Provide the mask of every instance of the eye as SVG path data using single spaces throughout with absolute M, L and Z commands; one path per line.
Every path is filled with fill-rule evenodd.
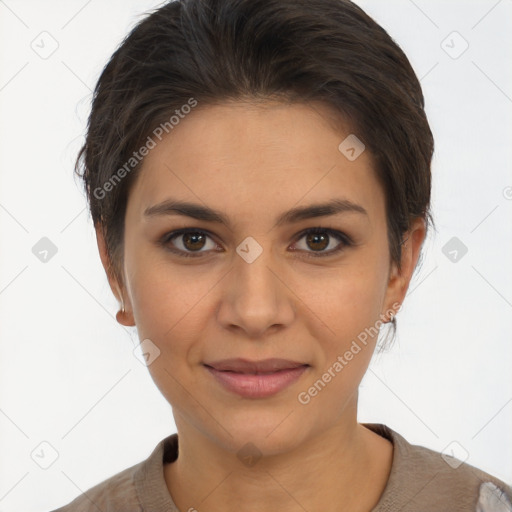
M 306 257 L 322 257 L 329 256 L 342 250 L 346 247 L 352 245 L 351 239 L 345 234 L 339 231 L 327 228 L 315 227 L 302 232 L 298 241 L 305 239 L 305 248 L 299 248 L 300 251 L 304 250 L 308 253 Z M 338 244 L 333 243 L 333 239 L 337 240 Z M 331 250 L 324 250 L 330 246 Z
M 212 239 L 210 235 L 205 231 L 188 229 L 184 229 L 165 234 L 160 243 L 170 250 L 170 251 L 185 257 L 199 257 L 203 253 L 213 249 L 214 251 L 217 244 Z M 207 239 L 211 241 L 210 246 L 208 246 Z M 202 251 L 204 248 L 207 250 Z
M 207 231 L 196 229 L 185 228 L 177 231 L 170 232 L 164 235 L 159 243 L 168 250 L 183 257 L 199 257 L 210 251 L 218 251 L 218 245 L 213 240 L 212 236 Z M 308 253 L 306 257 L 322 257 L 329 256 L 342 250 L 346 247 L 352 245 L 351 239 L 345 233 L 335 230 L 327 228 L 315 227 L 304 231 L 300 234 L 295 245 L 301 240 L 305 238 L 305 247 L 293 248 L 292 251 L 299 251 Z M 324 249 L 331 247 L 330 251 Z M 210 239 L 210 245 L 207 244 Z M 336 245 L 333 240 L 337 241 Z

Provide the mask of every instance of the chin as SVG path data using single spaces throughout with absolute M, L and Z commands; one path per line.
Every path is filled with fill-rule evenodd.
M 210 436 L 217 437 L 217 441 L 227 450 L 239 456 L 243 456 L 246 451 L 254 451 L 255 455 L 268 456 L 278 455 L 292 450 L 298 446 L 307 435 L 307 427 L 304 421 L 300 420 L 300 429 L 298 423 L 297 411 L 290 413 L 292 408 L 280 408 L 273 411 L 265 411 L 259 410 L 249 411 L 241 407 L 235 414 L 225 415 L 223 425 L 226 429 L 219 427 L 214 434 L 210 432 Z

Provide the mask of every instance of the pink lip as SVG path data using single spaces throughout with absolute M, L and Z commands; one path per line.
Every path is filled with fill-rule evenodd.
M 257 361 L 253 361 L 241 358 L 234 358 L 230 359 L 226 359 L 213 362 L 203 363 L 207 366 L 215 368 L 214 369 L 226 371 L 227 370 L 239 373 L 259 373 L 274 372 L 279 370 L 290 369 L 305 365 L 305 363 L 289 360 L 277 358 L 273 358 Z
M 279 359 L 271 359 L 259 362 L 237 359 L 235 360 L 226 360 L 219 362 L 205 365 L 206 369 L 228 390 L 246 398 L 264 398 L 275 394 L 284 389 L 300 378 L 310 365 Z

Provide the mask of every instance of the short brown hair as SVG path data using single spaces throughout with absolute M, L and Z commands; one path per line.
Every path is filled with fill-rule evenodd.
M 430 225 L 431 161 L 435 144 L 424 110 L 424 100 L 420 84 L 406 56 L 385 30 L 350 0 L 175 0 L 157 9 L 136 25 L 112 56 L 102 72 L 95 89 L 85 143 L 78 156 L 75 171 L 83 180 L 94 225 L 103 230 L 113 275 L 122 283 L 124 223 L 128 194 L 141 166 L 135 160 L 127 170 L 126 165 L 152 132 L 192 98 L 201 105 L 248 98 L 260 99 L 280 97 L 285 101 L 304 102 L 323 102 L 348 123 L 372 155 L 376 174 L 385 192 L 390 258 L 400 267 L 402 237 L 413 218 L 422 217 Z

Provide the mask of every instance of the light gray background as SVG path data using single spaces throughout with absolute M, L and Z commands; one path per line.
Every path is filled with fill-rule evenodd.
M 2 240 L 0 254 L 0 511 L 47 511 L 60 506 L 102 480 L 146 458 L 160 440 L 176 430 L 170 408 L 133 352 L 138 343 L 136 332 L 116 324 L 117 303 L 112 296 L 98 256 L 94 234 L 82 193 L 72 176 L 73 161 L 82 142 L 92 89 L 105 62 L 131 27 L 150 9 L 161 3 L 152 1 L 0 0 L 0 224 Z M 422 84 L 436 145 L 433 167 L 433 209 L 438 230 L 427 241 L 424 262 L 416 275 L 398 319 L 398 339 L 391 351 L 375 357 L 361 387 L 359 421 L 386 423 L 411 442 L 454 454 L 506 481 L 512 483 L 512 343 L 512 235 L 511 121 L 512 117 L 512 1 L 357 0 L 359 4 L 384 27 L 407 54 Z M 43 236 L 57 246 L 57 253 L 44 264 L 31 250 Z M 455 236 L 469 251 L 454 263 L 442 249 Z M 464 42 L 454 31 L 467 41 L 469 48 L 458 57 Z M 52 56 L 43 54 L 59 44 Z

